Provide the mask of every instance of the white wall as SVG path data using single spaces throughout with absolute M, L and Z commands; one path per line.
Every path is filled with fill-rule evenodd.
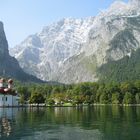
M 12 101 L 12 95 L 5 95 L 4 98 L 4 106 L 12 106 L 13 102 Z
M 3 99 L 2 101 L 3 96 L 4 95 L 0 94 L 0 106 L 3 106 Z
M 13 97 L 13 106 L 18 106 L 19 104 L 18 105 L 19 97 L 15 96 L 13 96 Z
M 17 96 L 7 95 L 0 94 L 0 106 L 18 106 L 18 99 L 17 101 L 18 97 Z

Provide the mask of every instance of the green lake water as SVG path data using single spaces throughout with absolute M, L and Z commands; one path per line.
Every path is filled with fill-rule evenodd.
M 40 109 L 35 108 L 29 109 L 31 108 L 0 108 L 0 140 L 140 140 L 140 107 L 132 107 L 110 106 L 96 106 L 94 107 L 82 107 L 78 108 L 74 107 L 66 107 L 44 108 L 38 108 Z

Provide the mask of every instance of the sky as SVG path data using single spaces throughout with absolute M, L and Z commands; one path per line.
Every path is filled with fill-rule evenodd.
M 96 16 L 100 11 L 110 7 L 108 6 L 116 0 L 0 0 L 0 21 L 4 22 L 4 27 L 9 46 L 9 47 L 13 47 L 16 45 L 21 43 L 28 36 L 32 34 L 34 34 L 40 31 L 43 27 L 48 25 L 61 19 L 62 18 L 71 17 L 78 18 L 82 18 L 92 16 Z M 128 0 L 124 0 L 122 1 L 126 1 Z

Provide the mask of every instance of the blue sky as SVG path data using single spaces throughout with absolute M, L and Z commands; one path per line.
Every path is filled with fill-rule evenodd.
M 44 26 L 48 25 L 53 22 L 57 21 L 62 18 L 69 17 L 79 18 L 83 17 L 94 16 L 98 14 L 100 10 L 106 9 L 115 0 L 0 0 L 0 19 L 4 24 L 6 34 L 8 42 L 10 47 L 12 47 L 17 44 L 18 44 L 25 39 L 28 35 L 33 34 L 41 30 Z M 126 1 L 128 0 L 123 0 Z

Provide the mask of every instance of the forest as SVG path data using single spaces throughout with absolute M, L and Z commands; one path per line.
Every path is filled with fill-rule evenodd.
M 126 56 L 123 58 L 117 61 L 113 61 L 109 60 L 108 63 L 107 63 L 103 65 L 99 68 L 98 67 L 97 73 L 98 71 L 99 80 L 103 82 L 116 82 L 133 81 L 140 80 L 140 60 L 139 62 L 140 58 L 140 49 L 137 49 L 137 51 L 133 51 L 131 55 L 132 56 Z
M 104 104 L 140 104 L 140 80 L 133 82 L 125 82 L 119 83 L 111 82 L 111 83 L 87 82 L 83 83 L 66 85 L 62 84 L 58 85 L 40 84 L 22 84 L 16 83 L 16 90 L 17 90 L 20 97 L 20 104 L 24 104 L 28 103 L 33 104 L 39 104 L 44 103 L 44 104 L 53 106 L 54 105 L 61 105 L 65 106 L 70 105 L 77 105 Z

